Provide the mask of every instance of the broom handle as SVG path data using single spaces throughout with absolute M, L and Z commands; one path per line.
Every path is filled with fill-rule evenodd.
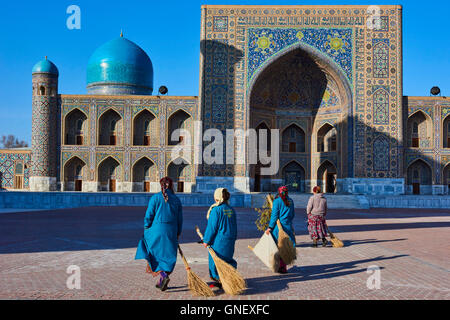
M 326 226 L 327 230 L 330 235 L 331 239 L 332 238 L 334 237 L 333 233 L 329 230 L 327 223 Z
M 180 246 L 178 245 L 179 252 L 180 254 L 186 269 L 187 270 L 191 269 L 190 268 L 187 262 L 187 261 L 184 256 Z
M 203 242 L 203 236 L 198 226 L 195 227 L 195 228 L 198 235 Z

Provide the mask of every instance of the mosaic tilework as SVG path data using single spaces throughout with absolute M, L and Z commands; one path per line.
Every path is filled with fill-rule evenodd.
M 57 97 L 54 95 L 36 95 L 34 91 L 32 106 L 32 140 L 31 138 L 32 159 L 31 176 L 44 177 L 57 177 L 56 169 L 57 157 L 57 119 L 59 115 L 57 105 Z M 39 75 L 33 75 L 33 87 L 43 86 L 47 88 L 46 93 L 51 93 L 48 87 L 57 87 L 57 79 L 51 76 Z
M 22 161 L 24 165 L 23 177 L 23 188 L 28 190 L 29 186 L 29 180 L 31 164 L 31 152 L 7 152 L 0 150 L 0 188 L 9 189 L 14 189 L 15 165 L 16 161 Z
M 274 29 L 262 28 L 260 29 L 248 28 L 248 55 L 247 80 L 250 82 L 257 69 L 273 55 L 280 51 L 300 42 L 313 47 L 328 56 L 341 67 L 347 76 L 350 82 L 352 81 L 352 55 L 353 47 L 352 34 L 353 30 L 349 28 L 344 29 L 330 28 L 298 29 Z
M 390 152 L 389 141 L 386 137 L 380 136 L 375 139 L 373 143 L 373 148 L 374 160 L 373 164 L 375 172 L 376 171 L 388 171 L 389 169 L 389 156 Z
M 158 176 L 152 177 L 153 181 L 158 181 L 163 176 L 167 174 L 166 167 L 170 157 L 172 147 L 166 145 L 167 129 L 167 117 L 179 110 L 183 110 L 190 115 L 193 119 L 197 119 L 197 97 L 167 98 L 132 96 L 96 96 L 90 95 L 70 96 L 62 95 L 60 110 L 68 110 L 82 105 L 86 106 L 90 133 L 89 138 L 85 145 L 80 146 L 72 145 L 61 146 L 61 162 L 59 175 L 64 176 L 64 166 L 67 161 L 76 156 L 83 160 L 87 166 L 89 181 L 96 181 L 99 166 L 102 161 L 111 156 L 119 162 L 120 168 L 117 179 L 124 182 L 131 182 L 133 165 L 143 157 L 149 158 L 157 167 Z M 123 143 L 115 146 L 103 145 L 97 145 L 98 125 L 100 117 L 109 109 L 116 111 L 122 117 L 123 123 Z M 158 136 L 157 144 L 148 146 L 133 146 L 133 118 L 144 109 L 149 110 L 160 124 L 152 128 L 152 136 Z M 195 167 L 189 170 L 190 176 L 184 181 L 194 181 Z M 61 127 L 64 131 L 65 122 L 61 120 Z M 193 126 L 188 128 L 193 135 Z
M 389 124 L 389 92 L 384 88 L 378 88 L 373 95 L 373 123 L 377 125 L 385 125 Z
M 373 76 L 376 78 L 386 78 L 389 76 L 388 72 L 389 66 L 389 39 L 373 39 Z
M 202 6 L 202 25 L 201 88 L 200 104 L 205 128 L 213 127 L 226 128 L 247 128 L 250 122 L 249 101 L 250 97 L 249 86 L 259 75 L 259 69 L 277 60 L 279 56 L 296 47 L 310 48 L 310 51 L 326 57 L 325 61 L 330 61 L 342 71 L 352 91 L 351 109 L 337 111 L 341 114 L 347 114 L 347 139 L 344 144 L 349 150 L 343 159 L 347 177 L 382 177 L 396 178 L 402 174 L 402 154 L 399 146 L 403 138 L 401 101 L 401 48 L 401 9 L 397 6 L 380 6 L 381 28 L 376 30 L 365 27 L 368 15 L 366 6 L 325 7 L 313 6 Z M 213 121 L 214 112 L 211 101 L 217 81 L 213 71 L 214 52 L 207 47 L 220 41 L 226 44 L 227 52 L 233 52 L 233 60 L 228 54 L 228 76 L 224 79 L 227 89 L 222 101 L 232 102 L 232 108 L 228 107 L 227 112 L 233 111 L 233 117 L 229 113 L 226 120 L 219 125 Z M 389 161 L 389 171 L 374 170 L 373 132 L 382 132 L 390 140 Z M 374 124 L 374 86 L 387 86 L 389 94 L 384 93 L 382 103 L 376 103 L 377 115 Z M 214 28 L 214 17 L 228 16 L 228 32 L 217 32 Z M 237 176 L 246 176 L 246 167 L 237 165 L 232 169 Z M 218 170 L 209 170 L 208 166 L 203 166 L 203 175 L 216 175 Z M 246 151 L 246 147 L 238 146 L 236 150 Z M 228 169 L 221 169 L 224 176 L 229 173 Z M 385 50 L 373 49 L 378 44 Z M 331 104 L 340 102 L 332 99 Z
M 427 137 L 420 140 L 419 148 L 405 148 L 405 169 L 417 159 L 421 159 L 430 165 L 433 183 L 437 184 L 444 183 L 443 171 L 445 166 L 450 158 L 450 148 L 443 148 L 443 140 L 445 136 L 443 130 L 445 130 L 442 125 L 445 118 L 448 114 L 448 110 L 450 110 L 450 102 L 444 98 L 438 97 L 404 97 L 404 106 L 405 122 L 409 117 L 413 116 L 419 112 L 426 114 L 427 126 L 431 126 L 431 129 L 427 127 L 428 132 L 423 132 L 426 127 L 419 128 L 419 135 Z
M 216 32 L 227 32 L 228 30 L 228 17 L 226 16 L 215 16 L 213 20 L 214 30 Z

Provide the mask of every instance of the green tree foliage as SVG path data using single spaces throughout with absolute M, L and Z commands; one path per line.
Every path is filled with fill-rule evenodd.
M 254 208 L 255 211 L 258 212 L 258 217 L 255 223 L 259 231 L 265 231 L 268 227 L 270 220 L 271 213 L 272 209 L 272 204 L 274 199 L 274 195 L 268 194 L 265 199 L 265 200 L 264 204 L 262 208 Z

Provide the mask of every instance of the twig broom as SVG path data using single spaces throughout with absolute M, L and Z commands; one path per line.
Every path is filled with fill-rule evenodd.
M 219 275 L 222 286 L 224 290 L 227 294 L 234 295 L 238 295 L 243 293 L 247 288 L 246 282 L 239 272 L 232 266 L 217 256 L 217 255 L 209 245 L 208 248 L 209 252 L 214 262 Z M 197 225 L 196 227 L 196 231 L 202 241 L 203 241 L 203 236 Z
M 327 225 L 327 230 L 330 236 L 330 239 L 333 247 L 337 248 L 345 246 L 344 245 L 344 243 L 338 238 L 329 230 L 328 226 Z
M 195 274 L 189 266 L 187 261 L 184 256 L 180 246 L 178 245 L 179 252 L 180 254 L 186 269 L 187 273 L 188 283 L 188 287 L 193 294 L 197 296 L 201 296 L 210 297 L 215 296 L 213 292 L 206 282 L 205 282 L 196 274 Z
M 296 258 L 296 249 L 293 244 L 288 234 L 284 231 L 282 226 L 280 220 L 277 220 L 278 230 L 278 244 L 279 252 L 280 256 L 286 265 L 289 265 L 293 263 L 293 262 Z

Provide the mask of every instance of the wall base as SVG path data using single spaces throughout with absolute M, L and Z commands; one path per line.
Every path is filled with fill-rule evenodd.
M 56 191 L 58 186 L 57 185 L 57 181 L 56 177 L 42 177 L 32 176 L 29 181 L 30 191 Z

